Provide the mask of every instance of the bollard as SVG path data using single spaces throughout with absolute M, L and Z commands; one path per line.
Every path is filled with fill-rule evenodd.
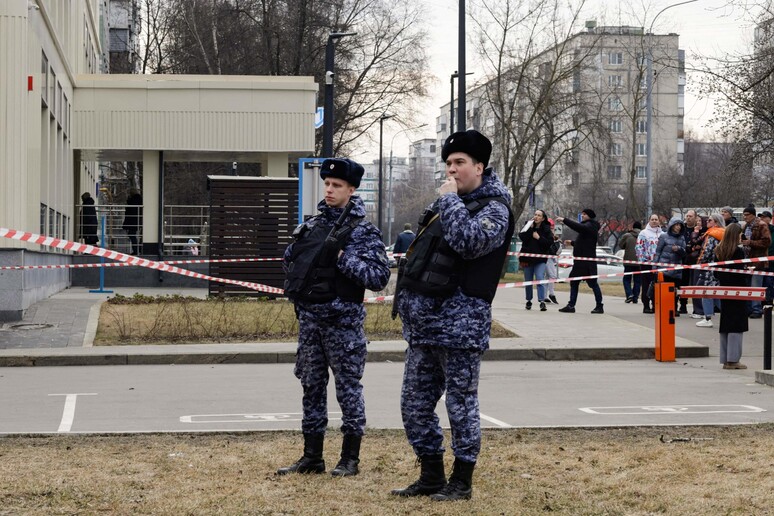
M 104 287 L 104 283 L 105 267 L 100 267 L 99 274 L 99 289 L 93 289 L 88 291 L 91 293 L 113 293 L 113 290 L 106 290 Z M 103 213 L 101 220 L 101 226 L 100 245 L 107 248 L 105 237 L 106 217 Z M 105 263 L 105 260 L 104 256 L 100 256 L 100 263 Z
M 675 361 L 675 298 L 676 295 L 674 283 L 663 281 L 663 274 L 660 273 L 657 282 L 654 286 L 654 297 L 656 326 L 655 333 L 656 338 L 655 345 L 655 360 L 663 362 L 671 362 Z
M 763 310 L 764 314 L 764 370 L 770 371 L 772 367 L 772 305 L 765 305 Z

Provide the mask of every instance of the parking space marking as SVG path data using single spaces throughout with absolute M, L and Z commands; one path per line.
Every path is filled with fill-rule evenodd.
M 747 405 L 670 405 L 666 406 L 622 406 L 600 407 L 587 407 L 578 409 L 589 414 L 600 415 L 654 415 L 669 414 L 673 415 L 678 414 L 708 414 L 731 413 L 755 413 L 766 412 L 766 410 L 758 407 Z
M 257 423 L 290 422 L 302 421 L 302 413 L 246 413 L 244 414 L 211 414 L 189 415 L 179 416 L 180 423 Z M 329 420 L 340 420 L 341 412 L 329 412 Z
M 62 433 L 70 432 L 73 424 L 77 399 L 78 396 L 94 396 L 98 394 L 94 393 L 71 393 L 69 394 L 49 394 L 49 396 L 65 396 L 65 403 L 62 418 L 57 432 Z

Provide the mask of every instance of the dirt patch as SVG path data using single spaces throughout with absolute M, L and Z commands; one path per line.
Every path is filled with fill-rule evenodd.
M 388 490 L 413 483 L 419 472 L 402 431 L 368 431 L 363 444 L 360 476 L 342 479 L 324 475 L 276 477 L 274 471 L 300 457 L 301 435 L 292 431 L 236 434 L 15 437 L 0 438 L 0 514 L 213 514 L 538 514 L 769 514 L 774 486 L 774 425 L 757 426 L 584 429 L 485 430 L 480 460 L 474 475 L 474 496 L 470 502 L 436 503 L 426 498 L 402 499 L 391 496 Z M 335 465 L 341 435 L 331 430 L 327 439 L 325 456 L 329 469 Z M 446 453 L 447 468 L 454 460 Z

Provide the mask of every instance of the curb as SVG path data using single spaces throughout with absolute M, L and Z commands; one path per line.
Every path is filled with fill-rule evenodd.
M 770 370 L 760 370 L 755 372 L 756 383 L 762 384 L 774 387 L 774 371 Z
M 170 353 L 127 353 L 111 352 L 107 348 L 104 353 L 69 353 L 65 355 L 47 355 L 25 354 L 0 356 L 0 367 L 88 366 L 103 365 L 193 365 L 216 364 L 266 364 L 295 363 L 295 352 L 216 352 L 210 351 Z M 568 348 L 490 349 L 483 354 L 482 361 L 574 361 L 597 360 L 631 360 L 654 359 L 655 353 L 652 347 L 646 348 Z M 382 351 L 368 351 L 367 362 L 404 362 L 405 350 L 384 350 Z M 709 348 L 704 346 L 676 347 L 676 358 L 701 358 L 709 356 Z M 774 377 L 770 380 L 774 383 Z

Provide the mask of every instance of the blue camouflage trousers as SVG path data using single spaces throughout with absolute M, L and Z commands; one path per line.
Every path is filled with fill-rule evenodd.
M 455 457 L 467 462 L 476 462 L 480 449 L 481 438 L 478 390 L 481 350 L 449 349 L 438 346 L 410 346 L 407 350 L 401 398 L 401 413 L 407 437 L 417 456 L 440 454 L 444 452 L 442 431 L 435 408 L 442 395 L 446 392 L 446 408 L 450 422 L 452 439 L 451 446 Z
M 367 351 L 362 328 L 343 328 L 335 325 L 314 323 L 310 318 L 300 317 L 299 322 L 299 343 L 294 374 L 301 382 L 303 390 L 303 410 L 302 429 L 303 433 L 318 434 L 325 433 L 328 423 L 327 400 L 327 387 L 329 379 L 329 368 L 333 373 L 336 390 L 336 396 L 342 412 L 342 423 L 341 430 L 343 434 L 360 436 L 364 434 L 366 420 L 362 381 Z

